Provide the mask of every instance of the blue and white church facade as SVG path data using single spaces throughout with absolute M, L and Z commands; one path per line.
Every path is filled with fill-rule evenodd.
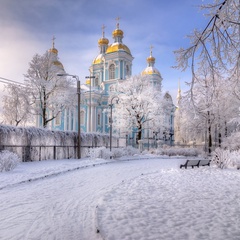
M 116 28 L 112 33 L 113 43 L 109 44 L 109 40 L 105 37 L 104 26 L 102 28 L 102 37 L 98 40 L 99 52 L 92 62 L 92 63 L 89 69 L 89 75 L 86 79 L 86 83 L 81 85 L 81 131 L 86 132 L 94 132 L 109 133 L 109 117 L 106 109 L 109 109 L 109 98 L 110 92 L 114 90 L 114 84 L 124 81 L 126 77 L 132 75 L 132 67 L 133 57 L 130 50 L 123 42 L 124 32 L 119 27 L 119 23 L 117 23 Z M 77 131 L 78 126 L 77 122 L 78 116 L 77 110 L 73 112 L 66 110 L 60 114 L 52 123 L 49 127 L 51 129 L 67 131 Z M 148 75 L 153 84 L 161 91 L 162 77 L 158 69 L 154 66 L 155 62 L 155 59 L 152 55 L 152 48 L 150 49 L 150 55 L 147 59 L 147 67 L 140 73 L 143 75 Z M 173 114 L 169 113 L 167 121 L 171 124 L 169 131 L 173 132 Z M 57 50 L 52 48 L 49 51 L 56 55 L 56 59 L 58 59 Z M 167 93 L 164 95 L 172 102 L 171 96 Z M 62 64 L 58 61 L 59 65 L 64 72 Z M 132 140 L 135 136 L 131 136 Z

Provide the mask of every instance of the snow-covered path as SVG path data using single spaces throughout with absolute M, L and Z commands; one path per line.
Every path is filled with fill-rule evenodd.
M 123 181 L 127 181 L 143 174 L 147 174 L 156 172 L 163 167 L 166 168 L 174 165 L 179 166 L 179 160 L 165 160 L 160 161 L 156 160 L 142 160 L 118 162 L 81 169 L 44 179 L 18 185 L 8 188 L 2 189 L 0 193 L 0 239 L 5 240 L 42 239 L 47 240 L 58 239 L 73 239 L 90 240 L 99 239 L 99 234 L 96 233 L 95 211 L 99 199 L 108 191 Z
M 179 164 L 185 162 L 185 159 L 162 159 L 142 159 L 126 161 L 84 160 L 46 161 L 20 164 L 14 171 L 0 174 L 0 240 L 140 240 L 227 240 L 240 240 L 240 171 L 235 169 L 220 170 L 214 167 L 203 167 L 191 169 L 179 169 Z

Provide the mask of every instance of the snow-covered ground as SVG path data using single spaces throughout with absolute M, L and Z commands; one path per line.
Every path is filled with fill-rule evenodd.
M 235 169 L 220 170 L 214 167 L 203 167 L 192 169 L 179 169 L 179 165 L 185 162 L 185 159 L 168 158 L 142 159 L 138 157 L 134 160 L 124 161 L 109 161 L 101 159 L 63 160 L 22 163 L 11 172 L 0 173 L 0 240 L 7 240 L 93 240 L 97 239 L 114 240 L 158 240 L 177 239 L 189 240 L 210 239 L 219 240 L 223 239 L 240 240 L 240 171 Z

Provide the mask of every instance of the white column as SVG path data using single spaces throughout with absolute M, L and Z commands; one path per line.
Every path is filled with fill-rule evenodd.
M 64 129 L 62 130 L 66 131 L 67 127 L 67 119 L 66 115 L 67 117 L 66 108 L 63 113 L 64 113 Z
M 92 131 L 96 131 L 96 107 L 94 106 L 92 106 L 92 119 L 91 124 L 92 122 L 92 129 L 91 127 Z

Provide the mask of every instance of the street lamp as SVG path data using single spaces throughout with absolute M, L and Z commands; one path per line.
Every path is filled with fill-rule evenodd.
M 92 124 L 91 117 L 92 117 L 91 114 L 92 116 L 91 112 L 91 108 L 92 110 L 91 105 L 91 86 L 92 84 L 91 79 L 94 79 L 96 77 L 94 76 L 87 76 L 84 78 L 89 79 L 90 79 L 90 90 L 89 95 L 90 93 L 89 107 L 89 131 L 90 133 L 92 129 L 91 124 Z
M 77 83 L 77 87 L 78 103 L 78 153 L 77 151 L 78 159 L 82 158 L 81 157 L 81 122 L 80 113 L 81 99 L 80 82 L 79 77 L 77 75 L 73 75 L 65 73 L 60 73 L 56 75 L 59 76 L 69 76 L 76 79 Z
M 117 98 L 117 103 L 119 99 L 116 95 L 115 97 L 112 98 L 109 105 L 110 109 L 110 123 L 109 121 L 110 127 L 110 151 L 111 153 L 112 145 L 112 122 L 113 124 L 112 116 L 112 112 L 113 102 L 112 104 L 113 100 L 113 99 Z

